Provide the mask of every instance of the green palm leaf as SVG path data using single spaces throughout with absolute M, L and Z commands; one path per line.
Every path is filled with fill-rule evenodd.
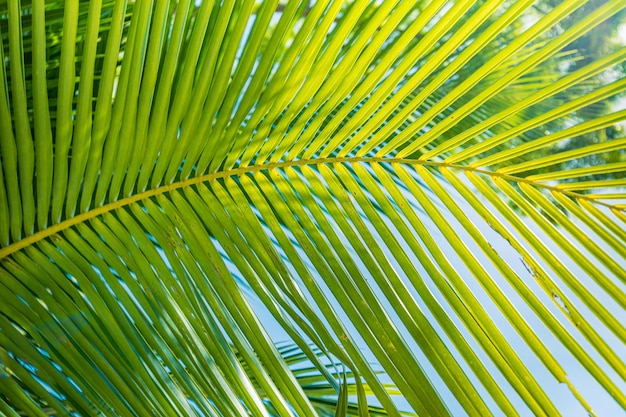
M 594 33 L 626 7 L 622 0 L 591 6 L 584 0 L 568 0 L 540 15 L 529 1 L 330 1 L 304 2 L 103 0 L 78 2 L 0 0 L 0 413 L 10 416 L 349 415 L 568 415 L 626 410 L 626 325 L 626 232 L 626 139 L 619 134 L 626 112 L 610 105 L 626 86 L 617 68 L 626 58 L 626 50 L 620 46 L 600 59 L 563 69 L 582 56 L 567 46 Z

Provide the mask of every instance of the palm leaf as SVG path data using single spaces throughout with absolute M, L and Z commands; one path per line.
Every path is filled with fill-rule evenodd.
M 583 0 L 568 0 L 540 15 L 529 1 L 352 1 L 126 1 L 56 2 L 8 0 L 0 3 L 0 412 L 6 415 L 118 415 L 122 416 L 233 415 L 567 415 L 595 410 L 612 415 L 626 409 L 625 312 L 626 138 L 605 133 L 625 120 L 626 112 L 608 105 L 626 89 L 625 79 L 614 69 L 626 59 L 624 47 L 568 72 L 562 69 L 580 56 L 567 47 L 622 11 L 624 1 L 605 2 L 572 23 L 568 17 L 587 3 Z

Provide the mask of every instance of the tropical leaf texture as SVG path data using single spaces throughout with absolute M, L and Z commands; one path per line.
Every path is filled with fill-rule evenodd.
M 560 23 L 587 2 L 565 0 L 544 14 L 537 13 L 532 0 L 447 1 L 195 1 L 100 0 L 86 1 L 2 0 L 0 10 L 0 414 L 8 416 L 155 416 L 532 415 L 620 414 L 626 409 L 626 150 L 618 124 L 626 119 L 626 111 L 601 105 L 626 90 L 626 81 L 615 68 L 626 60 L 625 47 L 567 72 L 561 68 L 581 55 L 567 48 L 626 7 L 623 0 L 607 1 L 564 27 Z

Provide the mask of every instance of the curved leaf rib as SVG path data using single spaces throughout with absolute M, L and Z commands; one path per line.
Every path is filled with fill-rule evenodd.
M 294 166 L 329 164 L 344 162 L 349 163 L 369 162 L 376 163 L 386 162 L 393 163 L 405 163 L 411 165 L 419 165 L 460 169 L 466 171 L 479 173 L 503 178 L 509 181 L 524 183 L 528 183 L 537 187 L 580 199 L 586 200 L 612 208 L 616 208 L 614 204 L 600 201 L 596 198 L 576 193 L 560 187 L 547 184 L 542 182 L 472 167 L 441 162 L 417 161 L 410 159 L 384 158 L 344 157 L 342 158 L 328 158 L 316 160 L 302 160 L 286 162 L 281 162 L 264 165 L 235 168 L 228 171 L 218 172 L 173 183 L 139 193 L 81 213 L 62 222 L 50 226 L 43 230 L 0 249 L 0 259 L 48 237 L 98 216 L 114 211 L 119 208 L 179 189 L 224 178 L 240 176 L 246 174 Z M 626 209 L 619 208 L 620 212 Z

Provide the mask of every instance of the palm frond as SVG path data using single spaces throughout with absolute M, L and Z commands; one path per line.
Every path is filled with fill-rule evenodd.
M 626 89 L 626 79 L 616 69 L 626 58 L 623 46 L 597 60 L 566 68 L 580 57 L 568 48 L 626 9 L 624 1 L 604 2 L 572 23 L 570 16 L 587 5 L 585 0 L 566 0 L 539 16 L 531 1 L 288 1 L 86 1 L 76 2 L 0 0 L 0 412 L 6 415 L 216 416 L 411 415 L 572 415 L 579 412 L 615 414 L 626 409 L 626 326 L 626 232 L 626 139 L 620 132 L 626 111 L 611 106 Z

